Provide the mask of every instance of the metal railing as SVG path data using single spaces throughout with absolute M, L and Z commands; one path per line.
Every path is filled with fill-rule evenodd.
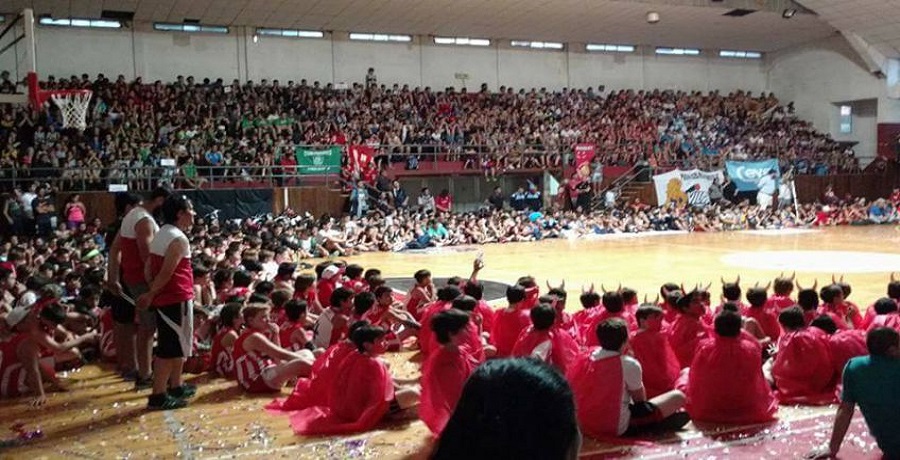
M 106 166 L 98 168 L 49 168 L 45 167 L 25 168 L 0 168 L 0 187 L 5 190 L 37 181 L 50 183 L 60 190 L 71 191 L 106 190 L 113 184 L 127 185 L 130 190 L 149 190 L 161 182 L 181 189 L 235 187 L 253 185 L 266 187 L 312 185 L 320 185 L 350 171 L 346 168 L 347 146 L 342 146 L 343 165 L 341 173 L 323 174 L 304 174 L 304 166 L 258 165 L 205 166 L 197 165 L 163 166 Z M 537 145 L 522 145 L 514 149 L 489 145 L 445 144 L 429 144 L 372 146 L 376 161 L 382 164 L 391 164 L 393 169 L 420 169 L 426 163 L 459 162 L 464 170 L 493 170 L 497 175 L 509 170 L 532 169 L 560 169 L 573 166 L 574 156 L 569 146 L 550 149 Z M 631 166 L 630 170 L 610 186 L 615 187 L 631 181 L 638 172 L 634 164 L 622 161 L 629 155 L 604 152 L 604 146 L 598 146 L 597 156 L 605 166 Z M 331 147 L 326 145 L 296 146 L 308 150 L 319 150 Z M 657 168 L 665 169 L 676 164 L 659 164 Z

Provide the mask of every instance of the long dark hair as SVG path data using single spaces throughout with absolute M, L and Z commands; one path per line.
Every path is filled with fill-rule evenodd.
M 467 381 L 455 410 L 447 424 L 432 455 L 432 459 L 514 459 L 563 460 L 571 454 L 579 434 L 572 391 L 567 381 L 557 370 L 539 360 L 518 358 L 488 361 L 479 367 Z

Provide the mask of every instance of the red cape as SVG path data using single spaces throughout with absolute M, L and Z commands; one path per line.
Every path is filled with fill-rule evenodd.
M 517 341 L 513 349 L 512 355 L 524 357 L 531 356 L 536 347 L 545 342 L 550 342 L 550 352 L 545 361 L 565 373 L 570 364 L 574 361 L 580 350 L 578 345 L 573 338 L 564 331 L 553 328 L 546 331 L 535 331 L 531 325 L 522 334 Z
M 419 409 L 419 415 L 421 419 L 435 435 L 440 435 L 455 408 L 466 380 L 474 371 L 478 363 L 464 348 L 452 349 L 445 347 L 441 347 L 431 354 L 423 365 L 421 384 L 421 399 Z
M 419 331 L 418 340 L 422 353 L 427 356 L 437 343 L 433 336 L 435 336 L 431 328 L 431 318 L 436 314 L 443 311 L 449 310 L 452 306 L 451 302 L 440 301 L 436 301 L 427 305 L 422 309 L 421 320 L 422 327 Z
M 585 352 L 581 353 L 572 364 L 566 376 L 570 384 L 574 395 L 577 417 L 581 428 L 584 433 L 593 438 L 602 439 L 618 436 L 618 427 L 623 395 L 623 380 L 621 354 L 595 361 L 591 358 L 591 354 L 594 349 L 590 349 Z
M 772 370 L 772 374 L 777 387 L 776 396 L 781 404 L 821 405 L 835 403 L 836 399 L 830 354 L 827 343 L 827 337 L 818 330 L 803 329 L 796 331 L 787 332 L 780 339 Z
M 781 328 L 777 318 L 779 313 L 773 310 L 768 310 L 764 307 L 756 308 L 750 307 L 740 313 L 744 316 L 755 319 L 759 324 L 764 334 L 772 340 L 777 341 L 781 334 Z
M 878 327 L 887 327 L 900 332 L 900 314 L 894 313 L 884 315 L 877 315 L 873 316 L 866 327 L 866 331 L 869 331 Z
M 777 315 L 783 310 L 791 307 L 797 303 L 788 296 L 772 295 L 774 296 L 769 297 L 763 307 L 765 310 L 773 312 Z
M 866 343 L 866 336 L 864 332 L 859 330 L 846 330 L 837 332 L 828 338 L 828 342 L 831 358 L 832 370 L 836 377 L 836 381 L 840 382 L 844 367 L 851 358 L 869 354 Z
M 380 360 L 361 353 L 351 353 L 340 365 L 334 381 L 340 384 L 331 387 L 328 405 L 312 406 L 294 413 L 290 418 L 293 429 L 298 435 L 323 435 L 356 433 L 373 429 L 387 413 L 394 396 L 393 382 L 387 367 Z
M 481 330 L 489 332 L 492 330 L 495 316 L 495 310 L 483 300 L 479 300 L 473 313 L 480 315 L 482 321 L 481 324 Z
M 679 361 L 682 368 L 689 367 L 694 358 L 698 346 L 701 341 L 709 336 L 709 332 L 700 320 L 683 314 L 677 317 L 668 332 L 669 342 Z
M 497 349 L 496 357 L 507 357 L 511 355 L 516 342 L 519 336 L 526 327 L 531 324 L 528 311 L 520 309 L 512 311 L 505 309 L 497 312 L 494 321 L 494 325 L 490 335 L 490 341 Z
M 603 308 L 599 308 L 595 314 L 591 315 L 585 328 L 581 330 L 582 338 L 583 342 L 586 347 L 600 346 L 596 334 L 597 326 L 605 320 L 613 318 L 619 318 L 626 322 L 629 331 L 633 331 L 637 329 L 636 323 L 633 317 L 624 310 L 618 313 L 611 313 Z
M 275 411 L 295 411 L 318 405 L 327 405 L 330 389 L 339 385 L 336 381 L 337 372 L 344 359 L 356 350 L 356 346 L 347 341 L 342 341 L 330 347 L 314 361 L 309 378 L 300 378 L 291 394 L 284 400 L 277 399 L 265 407 Z
M 762 373 L 761 348 L 758 342 L 739 338 L 725 338 L 716 336 L 702 341 L 699 346 L 695 357 L 690 367 L 686 409 L 693 420 L 703 422 L 745 425 L 767 422 L 774 419 L 777 411 L 777 403 Z
M 657 396 L 673 389 L 681 369 L 680 364 L 665 335 L 661 332 L 649 331 L 645 330 L 636 332 L 629 343 L 635 358 L 640 362 L 643 372 L 643 381 L 648 399 Z

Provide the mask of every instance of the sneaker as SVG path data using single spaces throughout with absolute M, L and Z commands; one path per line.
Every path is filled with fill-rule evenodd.
M 181 399 L 188 399 L 194 397 L 197 389 L 195 385 L 187 384 L 185 383 L 178 387 L 173 388 L 169 388 L 167 392 L 170 397 Z
M 148 397 L 147 409 L 152 410 L 170 410 L 179 409 L 187 406 L 187 401 L 164 394 L 155 394 Z
M 135 391 L 140 391 L 152 388 L 153 382 L 152 376 L 146 378 L 136 377 L 134 387 Z
M 138 378 L 138 372 L 135 368 L 131 370 L 123 372 L 120 374 L 123 380 L 126 381 L 136 381 Z

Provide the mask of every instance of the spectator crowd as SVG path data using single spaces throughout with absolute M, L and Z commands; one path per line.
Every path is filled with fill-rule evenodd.
M 129 183 L 133 189 L 147 188 L 151 176 L 185 187 L 197 187 L 211 179 L 236 181 L 296 173 L 294 147 L 319 148 L 326 146 L 368 145 L 375 148 L 379 161 L 417 161 L 420 156 L 436 155 L 438 160 L 457 160 L 495 175 L 509 169 L 550 167 L 572 162 L 571 149 L 579 142 L 597 145 L 596 169 L 606 165 L 628 166 L 644 160 L 654 167 L 719 168 L 725 159 L 744 160 L 778 158 L 784 171 L 793 166 L 797 174 L 834 174 L 860 171 L 855 154 L 795 116 L 792 104 L 782 105 L 773 94 L 738 91 L 728 94 L 665 90 L 604 92 L 593 88 L 555 91 L 501 87 L 496 92 L 422 88 L 399 85 L 356 84 L 341 90 L 331 84 L 267 81 L 239 83 L 189 77 L 166 83 L 84 76 L 42 81 L 43 89 L 91 89 L 93 93 L 84 133 L 62 128 L 58 110 L 51 105 L 35 115 L 26 106 L 0 106 L 0 173 L 7 177 L 60 179 L 62 188 L 104 189 L 108 183 Z

